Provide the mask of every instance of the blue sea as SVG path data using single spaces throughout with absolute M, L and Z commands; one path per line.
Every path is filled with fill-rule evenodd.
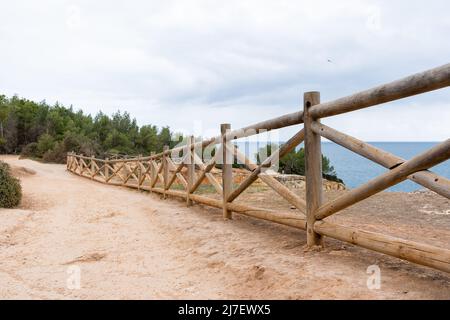
M 336 144 L 331 142 L 322 142 L 322 153 L 329 158 L 333 167 L 334 167 L 338 177 L 342 179 L 347 187 L 354 188 L 370 180 L 387 171 L 387 169 Z M 439 142 L 370 142 L 370 144 L 405 159 L 410 159 L 420 153 L 429 149 Z M 236 142 L 240 150 L 245 152 L 253 161 L 258 148 L 263 146 L 267 143 L 241 142 Z M 407 180 L 390 188 L 386 191 L 395 191 L 410 192 L 425 188 L 411 181 Z M 450 159 L 430 169 L 435 173 L 450 179 Z

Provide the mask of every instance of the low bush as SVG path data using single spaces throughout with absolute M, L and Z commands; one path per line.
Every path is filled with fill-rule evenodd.
M 38 144 L 37 142 L 33 142 L 28 144 L 22 149 L 21 153 L 21 157 L 28 158 L 34 158 L 38 157 Z
M 279 160 L 279 171 L 285 174 L 293 174 L 300 175 L 304 176 L 306 171 L 305 158 L 305 152 L 304 148 L 301 148 L 297 150 L 294 149 Z M 336 182 L 344 184 L 344 181 L 338 177 L 333 166 L 332 166 L 329 158 L 323 155 L 322 156 L 322 175 L 325 179 Z M 278 149 L 278 146 L 274 144 L 271 144 L 266 146 L 259 149 L 256 155 L 257 159 L 257 163 L 260 164 L 268 157 L 272 154 L 272 150 Z M 260 159 L 260 155 L 263 155 L 262 159 Z
M 40 136 L 37 142 L 37 148 L 38 154 L 39 156 L 43 156 L 46 152 L 53 149 L 55 145 L 55 141 L 53 137 L 51 135 L 47 134 L 44 134 Z
M 67 154 L 69 152 L 73 152 L 84 155 L 88 156 L 95 155 L 100 153 L 99 148 L 96 144 L 85 137 L 70 133 L 67 133 L 63 140 L 58 142 L 53 141 L 52 148 L 45 151 L 42 155 L 42 162 L 58 163 L 62 163 L 61 164 L 66 162 Z M 49 146 L 51 143 L 45 144 L 45 145 Z
M 43 154 L 42 159 L 44 162 L 53 163 L 65 163 L 67 155 L 67 152 L 63 144 L 64 143 L 61 143 L 57 142 L 54 147 L 53 149 L 47 151 Z
M 11 208 L 16 207 L 20 203 L 22 196 L 22 191 L 20 181 L 16 178 L 12 176 L 11 171 L 9 165 L 1 161 L 0 162 L 0 207 L 5 208 Z

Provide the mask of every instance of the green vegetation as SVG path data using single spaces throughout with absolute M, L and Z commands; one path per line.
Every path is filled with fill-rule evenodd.
M 89 156 L 94 155 L 101 158 L 109 157 L 113 154 L 125 154 L 130 156 L 147 155 L 152 151 L 161 152 L 164 145 L 175 146 L 183 137 L 172 132 L 169 127 L 159 128 L 153 125 L 146 125 L 139 127 L 134 119 L 126 112 L 122 113 L 119 111 L 110 116 L 100 112 L 95 117 L 85 114 L 80 110 L 75 112 L 72 107 L 67 108 L 57 103 L 51 107 L 45 101 L 38 103 L 15 96 L 9 98 L 0 94 L 0 153 L 20 154 L 24 157 L 41 159 L 46 162 L 64 163 L 66 159 L 66 154 L 71 151 Z M 280 162 L 280 171 L 289 174 L 295 174 L 304 175 L 305 170 L 304 155 L 304 149 L 288 153 Z M 337 176 L 328 158 L 322 156 L 322 164 L 323 176 L 330 180 L 342 182 Z M 270 155 L 274 146 L 268 145 L 266 154 Z M 233 167 L 237 168 L 244 167 L 235 161 Z M 260 151 L 256 157 L 259 160 Z M 175 141 L 176 136 L 181 137 Z
M 131 119 L 130 115 L 126 112 L 122 113 L 118 111 L 111 116 L 99 112 L 95 117 L 85 114 L 81 111 L 74 111 L 72 107 L 67 108 L 57 103 L 51 107 L 45 101 L 38 103 L 15 96 L 9 98 L 0 94 L 0 153 L 19 154 L 25 157 L 38 158 L 44 161 L 61 163 L 65 162 L 67 152 L 72 151 L 86 155 L 95 155 L 99 157 L 106 157 L 112 154 L 124 154 L 131 155 L 148 154 L 152 151 L 160 152 L 165 144 L 174 147 L 177 142 L 173 141 L 174 133 L 167 127 L 159 128 L 153 125 L 138 126 L 135 119 Z
M 1 161 L 0 162 L 0 208 L 12 208 L 16 206 L 20 203 L 22 196 L 22 191 L 21 186 L 19 180 L 12 176 L 11 174 L 9 165 Z
M 280 159 L 279 164 L 279 171 L 286 174 L 290 174 L 305 175 L 305 151 L 303 147 L 298 150 L 293 150 L 282 158 Z M 342 183 L 344 181 L 338 178 L 334 168 L 331 164 L 330 160 L 326 156 L 322 155 L 322 174 L 325 179 Z M 267 146 L 260 148 L 256 156 L 258 164 L 262 163 L 261 162 L 260 155 L 266 155 L 267 157 L 272 154 L 272 150 L 275 150 L 279 147 L 275 144 L 267 145 Z M 264 158 L 261 160 L 265 160 L 265 156 Z

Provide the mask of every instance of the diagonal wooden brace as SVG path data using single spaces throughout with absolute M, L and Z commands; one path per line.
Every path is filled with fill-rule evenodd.
M 363 200 L 379 192 L 403 181 L 410 175 L 416 172 L 427 169 L 444 161 L 450 158 L 450 139 L 447 140 L 409 160 L 387 172 L 373 179 L 359 187 L 354 189 L 332 201 L 329 202 L 321 206 L 317 211 L 315 215 L 318 220 L 323 219 L 362 200 Z
M 302 129 L 290 139 L 283 145 L 274 153 L 269 157 L 261 164 L 253 170 L 249 177 L 241 183 L 239 187 L 234 190 L 229 196 L 227 200 L 228 202 L 232 202 L 234 200 L 253 183 L 257 179 L 259 174 L 260 174 L 263 167 L 269 166 L 276 157 L 282 158 L 284 156 L 294 149 L 299 144 L 304 141 L 304 129 Z

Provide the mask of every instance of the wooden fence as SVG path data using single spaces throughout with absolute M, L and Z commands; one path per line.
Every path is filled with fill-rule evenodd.
M 111 185 L 125 186 L 162 194 L 165 199 L 169 195 L 185 199 L 188 207 L 195 202 L 222 209 L 224 218 L 229 219 L 234 212 L 306 230 L 307 246 L 322 245 L 324 236 L 330 237 L 379 252 L 450 273 L 450 250 L 329 222 L 326 218 L 348 207 L 407 179 L 411 180 L 445 197 L 450 200 L 450 180 L 427 170 L 431 167 L 450 159 L 450 138 L 445 141 L 407 161 L 399 157 L 322 124 L 320 119 L 361 109 L 450 86 L 450 63 L 443 66 L 326 103 L 320 103 L 320 92 L 308 92 L 304 94 L 304 102 L 302 110 L 232 131 L 229 124 L 221 124 L 221 135 L 202 141 L 195 141 L 192 136 L 186 145 L 169 150 L 167 145 L 162 153 L 130 159 L 103 160 L 69 153 L 67 159 L 67 169 L 78 175 Z M 321 136 L 326 138 L 386 168 L 385 173 L 356 188 L 344 193 L 334 200 L 324 203 L 322 192 L 321 151 Z M 283 128 L 304 123 L 304 127 L 261 164 L 254 163 L 232 143 L 233 140 L 258 134 L 264 131 Z M 304 141 L 305 143 L 306 179 L 306 200 L 294 193 L 265 170 Z M 259 178 L 297 209 L 285 212 L 233 202 Z M 237 159 L 250 171 L 247 176 L 236 188 L 233 183 L 232 163 Z M 203 181 L 208 181 L 221 198 L 215 199 L 196 193 Z M 206 160 L 202 153 L 213 146 L 215 150 L 211 159 Z M 221 180 L 210 172 L 218 163 L 221 167 Z M 442 124 L 450 129 L 450 122 Z

